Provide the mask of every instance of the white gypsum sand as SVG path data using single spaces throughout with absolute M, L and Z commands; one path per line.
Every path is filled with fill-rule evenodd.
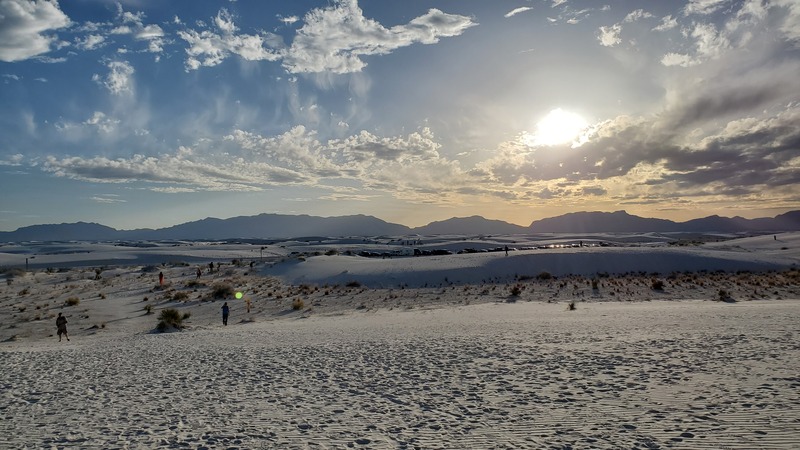
M 75 339 L 64 346 L 52 341 L 3 349 L 0 377 L 3 381 L 0 447 L 167 447 L 171 446 L 257 448 L 344 448 L 350 445 L 366 448 L 537 448 L 570 446 L 574 448 L 796 448 L 800 431 L 800 350 L 797 338 L 798 300 L 727 303 L 707 302 L 584 303 L 571 312 L 564 305 L 533 302 L 486 304 L 427 310 L 365 312 L 258 323 L 167 335 L 110 335 L 105 338 Z
M 257 245 L 206 243 L 158 244 L 148 248 L 78 243 L 0 246 L 0 263 L 7 268 L 0 292 L 0 447 L 152 448 L 174 446 L 260 448 L 288 447 L 361 448 L 565 448 L 796 448 L 800 443 L 800 347 L 797 334 L 800 312 L 798 232 L 684 246 L 666 246 L 655 236 L 613 236 L 621 246 L 590 246 L 590 239 L 554 236 L 545 240 L 504 237 L 466 242 L 469 246 L 512 247 L 512 251 L 422 257 L 362 258 L 352 253 L 396 248 L 386 243 L 337 240 Z M 182 333 L 153 333 L 161 311 L 171 308 L 187 315 Z M 68 316 L 71 341 L 59 343 L 54 331 L 57 312 Z M 464 237 L 437 237 L 419 247 L 457 249 Z M 219 309 L 225 300 L 232 306 L 230 324 L 223 328 Z M 214 299 L 212 293 L 225 286 L 245 296 Z M 19 268 L 25 257 L 34 262 L 27 272 Z M 207 262 L 223 263 L 209 274 Z

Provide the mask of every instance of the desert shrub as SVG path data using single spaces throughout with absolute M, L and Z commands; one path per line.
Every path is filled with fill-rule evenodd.
M 292 309 L 295 310 L 299 310 L 303 309 L 305 305 L 303 300 L 298 298 L 296 298 L 292 303 Z
M 141 271 L 147 273 L 159 271 L 159 267 L 153 265 L 149 265 L 147 266 L 142 267 Z
M 80 299 L 77 297 L 69 297 L 65 302 L 66 305 L 69 306 L 75 306 L 79 304 L 80 303 Z
M 658 279 L 654 279 L 653 281 L 652 279 L 651 289 L 659 291 L 663 291 L 664 287 L 664 283 L 663 281 Z
M 325 255 L 329 256 L 333 256 L 338 255 L 338 250 L 334 249 L 330 249 L 325 252 Z
M 357 281 L 351 281 L 346 284 L 346 287 L 361 287 L 361 283 Z
M 101 293 L 97 296 L 101 299 L 105 299 L 108 297 L 103 293 Z
M 22 290 L 18 293 L 19 296 L 23 296 L 28 295 L 30 291 L 28 290 L 30 289 L 26 288 Z
M 189 319 L 191 317 L 191 313 L 189 312 L 187 312 L 183 314 L 182 319 L 185 320 Z
M 542 280 L 549 280 L 553 278 L 552 274 L 546 271 L 543 271 L 537 275 L 537 279 Z
M 727 290 L 721 289 L 718 291 L 718 295 L 717 300 L 722 302 L 731 303 L 735 301 Z
M 575 302 L 573 301 L 568 304 L 568 310 L 572 311 L 575 310 L 576 310 Z
M 153 313 L 152 310 L 152 305 L 148 304 L 149 305 L 145 305 L 144 309 L 147 315 L 149 315 Z
M 519 296 L 520 295 L 522 291 L 522 287 L 520 285 L 516 284 L 510 290 L 510 294 L 515 297 Z
M 182 292 L 175 292 L 172 298 L 173 298 L 174 301 L 178 301 L 187 300 L 189 297 L 188 293 L 184 292 L 180 291 Z
M 207 285 L 203 282 L 195 280 L 191 280 L 187 282 L 186 283 L 186 287 L 191 288 L 203 287 Z
M 159 316 L 159 321 L 157 327 L 158 330 L 162 332 L 170 328 L 174 328 L 179 330 L 183 328 L 183 317 L 176 309 L 170 308 L 162 310 Z
M 223 299 L 231 297 L 235 294 L 233 287 L 227 284 L 223 283 L 218 283 L 213 286 L 211 294 L 213 298 L 218 299 Z
M 598 280 L 596 279 L 592 279 L 591 281 L 591 285 L 593 290 L 598 290 Z

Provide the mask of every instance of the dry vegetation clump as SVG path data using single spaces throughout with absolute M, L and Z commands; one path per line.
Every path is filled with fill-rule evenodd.
M 70 297 L 65 301 L 65 305 L 68 306 L 75 306 L 79 304 L 80 303 L 80 299 L 77 297 L 72 296 L 74 297 Z
M 654 290 L 659 291 L 663 291 L 664 289 L 664 282 L 661 280 L 657 279 L 653 279 L 651 285 L 651 289 Z
M 212 291 L 211 296 L 215 299 L 226 299 L 234 296 L 235 292 L 232 286 L 228 284 L 224 283 L 217 283 L 212 287 Z
M 172 297 L 172 300 L 177 301 L 181 301 L 188 300 L 189 297 L 188 293 L 181 291 L 177 292 L 175 292 Z
M 300 310 L 304 308 L 305 304 L 303 300 L 299 298 L 297 298 L 293 300 L 292 305 L 292 309 L 295 310 Z
M 179 330 L 183 330 L 184 326 L 183 321 L 190 317 L 190 313 L 181 314 L 178 310 L 172 308 L 168 308 L 161 311 L 161 312 L 157 326 L 158 331 L 163 332 L 171 328 Z

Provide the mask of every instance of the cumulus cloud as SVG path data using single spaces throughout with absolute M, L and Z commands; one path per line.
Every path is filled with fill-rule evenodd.
M 609 26 L 601 26 L 599 29 L 598 39 L 603 46 L 612 47 L 621 43 L 620 33 L 622 29 L 620 24 L 616 24 Z
M 49 52 L 53 44 L 57 42 L 57 38 L 47 34 L 48 31 L 60 29 L 70 25 L 70 20 L 60 9 L 57 1 L 39 0 L 2 0 L 0 4 L 0 61 L 12 62 L 25 60 L 35 56 Z
M 298 29 L 290 46 L 286 46 L 278 35 L 265 32 L 256 35 L 240 33 L 232 15 L 223 8 L 214 19 L 212 27 L 200 31 L 189 29 L 177 33 L 188 44 L 186 65 L 187 71 L 217 65 L 233 54 L 250 61 L 281 61 L 284 68 L 291 73 L 316 73 L 321 72 L 344 73 L 359 72 L 366 64 L 361 57 L 386 54 L 396 49 L 417 43 L 430 44 L 438 42 L 440 38 L 456 36 L 475 24 L 469 17 L 448 14 L 436 9 L 430 9 L 426 14 L 413 19 L 407 24 L 386 28 L 376 21 L 365 18 L 356 0 L 338 0 L 328 7 L 314 9 L 305 15 L 303 26 Z
M 186 50 L 187 55 L 186 66 L 187 70 L 196 70 L 203 66 L 210 67 L 218 65 L 226 58 L 232 55 L 237 55 L 248 61 L 277 61 L 281 54 L 275 49 L 281 47 L 281 41 L 279 37 L 271 33 L 262 33 L 258 35 L 236 34 L 237 28 L 233 20 L 233 16 L 226 10 L 222 8 L 214 19 L 214 26 L 216 31 L 208 30 L 199 31 L 191 30 L 179 31 L 178 35 L 190 45 Z
M 424 15 L 413 19 L 407 24 L 387 28 L 374 20 L 365 18 L 356 0 L 340 0 L 329 7 L 312 10 L 304 18 L 305 23 L 298 31 L 291 45 L 287 50 L 283 60 L 283 66 L 291 73 L 329 71 L 335 73 L 359 72 L 367 64 L 362 60 L 362 56 L 387 54 L 396 49 L 417 43 L 430 44 L 438 42 L 440 38 L 460 35 L 469 27 L 476 25 L 469 17 L 444 13 L 437 9 L 431 9 Z
M 102 77 L 96 74 L 92 77 L 93 81 L 107 88 L 112 94 L 116 95 L 131 94 L 134 88 L 133 81 L 134 68 L 126 61 L 109 61 L 106 65 L 110 71 L 106 77 Z

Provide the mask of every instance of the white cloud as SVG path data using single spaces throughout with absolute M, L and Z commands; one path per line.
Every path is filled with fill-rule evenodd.
M 611 26 L 600 26 L 599 31 L 598 39 L 603 46 L 612 47 L 619 44 L 621 41 L 620 37 L 621 29 L 621 24 L 615 24 Z
M 683 54 L 670 52 L 664 55 L 661 60 L 661 64 L 665 66 L 675 66 L 690 67 L 696 65 L 701 62 L 686 54 Z
M 290 72 L 322 72 L 345 73 L 358 72 L 367 64 L 360 58 L 364 56 L 387 54 L 396 49 L 417 43 L 430 44 L 436 43 L 442 37 L 458 36 L 471 26 L 477 25 L 469 17 L 444 13 L 437 9 L 431 9 L 424 15 L 413 19 L 407 24 L 386 28 L 376 21 L 365 17 L 356 0 L 339 0 L 330 7 L 311 10 L 304 18 L 305 24 L 298 30 L 290 48 L 286 52 L 282 65 Z
M 299 17 L 292 15 L 294 16 L 286 16 L 286 17 L 278 15 L 278 19 L 285 24 L 289 25 L 299 21 Z
M 57 1 L 40 0 L 36 1 L 20 0 L 1 0 L 0 5 L 0 61 L 12 62 L 25 60 L 38 55 L 49 52 L 51 45 L 57 42 L 57 38 L 46 34 L 46 32 L 63 28 L 70 25 L 70 20 L 60 9 Z
M 109 204 L 121 203 L 125 203 L 128 201 L 123 199 L 119 198 L 119 195 L 113 194 L 102 194 L 95 196 L 91 197 L 91 200 L 98 203 Z
M 273 47 L 280 45 L 280 38 L 272 33 L 263 33 L 259 35 L 238 35 L 234 34 L 237 29 L 230 14 L 224 9 L 216 15 L 214 22 L 219 33 L 206 30 L 199 32 L 194 30 L 178 31 L 179 36 L 190 45 L 186 50 L 188 57 L 186 61 L 186 70 L 196 70 L 203 66 L 210 67 L 218 65 L 226 58 L 233 54 L 237 55 L 249 61 L 275 61 L 279 59 L 280 55 Z
M 113 132 L 116 127 L 121 121 L 108 118 L 104 113 L 100 112 L 95 112 L 92 116 L 83 123 L 86 125 L 94 126 L 100 131 L 106 133 Z
M 106 65 L 109 69 L 109 74 L 104 78 L 97 74 L 92 77 L 93 81 L 106 87 L 113 95 L 121 95 L 127 93 L 133 93 L 133 79 L 134 69 L 127 61 L 109 61 Z
M 796 45 L 800 46 L 800 4 L 795 0 L 773 0 L 772 4 L 782 9 L 784 13 L 783 16 L 783 21 L 780 26 L 780 29 L 788 41 L 792 42 Z
M 93 50 L 99 48 L 103 46 L 105 42 L 105 37 L 101 35 L 94 34 L 90 34 L 81 39 L 79 37 L 76 41 L 76 46 L 81 49 L 86 50 Z
M 672 17 L 671 15 L 663 16 L 661 23 L 657 26 L 653 28 L 653 31 L 666 31 L 674 28 L 678 26 L 677 19 Z
M 708 15 L 718 10 L 731 0 L 689 0 L 689 1 L 684 8 L 684 14 L 687 15 L 695 14 L 702 15 Z
M 641 19 L 652 18 L 653 16 L 651 13 L 647 12 L 642 9 L 637 9 L 628 14 L 623 21 L 623 22 L 627 23 L 631 23 Z
M 504 17 L 509 18 L 517 14 L 528 11 L 532 9 L 531 7 L 518 7 L 509 12 L 504 15 Z

